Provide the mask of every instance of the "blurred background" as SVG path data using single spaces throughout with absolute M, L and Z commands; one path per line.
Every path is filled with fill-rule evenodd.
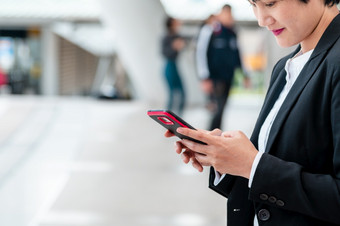
M 208 189 L 208 168 L 202 174 L 182 163 L 180 158 L 174 151 L 174 139 L 165 139 L 162 135 L 166 131 L 147 117 L 146 111 L 150 109 L 163 109 L 167 98 L 167 86 L 163 77 L 163 62 L 160 42 L 163 35 L 165 17 L 170 16 L 182 21 L 179 33 L 186 38 L 187 44 L 179 56 L 178 62 L 187 96 L 187 106 L 182 116 L 196 128 L 206 128 L 209 120 L 209 113 L 205 106 L 205 96 L 200 87 L 195 64 L 196 43 L 201 24 L 211 14 L 216 13 L 226 3 L 232 5 L 244 69 L 250 78 L 250 87 L 244 87 L 240 75 L 236 73 L 232 91 L 224 115 L 224 130 L 241 130 L 250 135 L 265 94 L 271 70 L 277 60 L 293 49 L 279 49 L 271 34 L 257 25 L 248 1 L 231 0 L 5 0 L 0 0 L 0 206 L 0 225 L 9 226 L 190 226 L 225 225 L 226 200 Z

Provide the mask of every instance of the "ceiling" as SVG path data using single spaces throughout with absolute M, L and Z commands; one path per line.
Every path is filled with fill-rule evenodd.
M 46 22 L 56 20 L 84 20 L 86 21 L 97 20 L 100 14 L 100 8 L 97 0 L 30 0 L 0 0 L 0 17 L 2 21 L 7 19 L 12 20 L 22 19 L 39 20 L 41 21 L 46 20 Z
M 71 21 L 78 20 L 82 20 L 86 21 L 96 20 L 100 17 L 101 11 L 100 0 L 0 0 L 0 18 L 3 20 L 9 19 L 9 22 L 18 19 L 33 19 L 47 22 L 57 20 L 67 20 Z M 247 0 L 160 0 L 164 7 L 167 13 L 174 17 L 190 20 L 199 20 L 204 19 L 209 15 L 216 12 L 226 3 L 232 5 L 234 16 L 236 20 L 255 20 L 250 5 Z
M 251 6 L 247 0 L 160 0 L 164 7 L 167 13 L 172 16 L 181 19 L 199 19 L 199 20 L 207 18 L 211 14 L 216 13 L 224 4 L 228 4 L 232 6 L 234 16 L 236 20 L 246 21 L 250 21 L 255 20 L 255 16 L 254 16 L 252 11 Z

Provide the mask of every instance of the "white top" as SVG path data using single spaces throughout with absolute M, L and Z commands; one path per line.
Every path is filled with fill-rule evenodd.
M 207 24 L 205 24 L 201 29 L 199 33 L 199 34 L 196 47 L 196 61 L 198 77 L 203 80 L 209 78 L 210 74 L 208 66 L 207 53 L 210 40 L 211 37 L 214 30 L 214 29 L 213 25 Z
M 288 59 L 285 66 L 286 74 L 287 72 L 286 79 L 286 84 L 283 89 L 279 97 L 276 101 L 274 105 L 263 124 L 260 131 L 258 141 L 258 153 L 253 163 L 252 167 L 248 186 L 251 187 L 252 181 L 258 164 L 262 155 L 265 151 L 267 143 L 271 128 L 279 110 L 292 87 L 300 73 L 303 68 L 312 54 L 313 50 L 311 50 L 301 55 L 301 51 L 292 58 Z

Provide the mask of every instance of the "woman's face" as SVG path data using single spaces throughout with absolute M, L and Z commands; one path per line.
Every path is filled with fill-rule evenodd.
M 325 9 L 324 0 L 310 0 L 307 4 L 302 2 L 299 0 L 259 0 L 254 2 L 249 0 L 251 4 L 259 25 L 266 28 L 272 32 L 280 46 L 285 47 L 289 47 L 299 43 L 303 44 L 303 43 L 314 39 L 313 37 L 319 25 Z

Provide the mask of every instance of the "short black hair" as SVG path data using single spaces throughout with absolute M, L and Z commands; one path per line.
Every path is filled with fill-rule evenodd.
M 325 1 L 325 5 L 332 6 L 335 4 L 339 4 L 340 0 L 323 0 Z M 302 2 L 306 3 L 310 0 L 299 0 Z M 259 0 L 250 0 L 253 2 L 257 2 Z
M 171 17 L 167 17 L 165 23 L 165 25 L 168 31 L 171 31 L 173 23 L 175 19 Z
M 340 0 L 325 0 L 325 5 L 333 6 L 335 4 L 339 4 L 339 2 Z M 306 3 L 310 0 L 299 0 L 305 3 Z

